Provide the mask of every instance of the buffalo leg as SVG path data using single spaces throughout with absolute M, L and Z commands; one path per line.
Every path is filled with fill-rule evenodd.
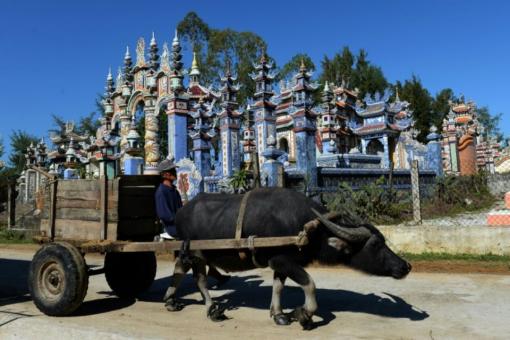
M 222 321 L 226 319 L 224 312 L 224 308 L 219 305 L 220 304 L 213 303 L 212 299 L 207 288 L 206 261 L 200 258 L 195 258 L 193 262 L 193 275 L 200 292 L 204 300 L 207 312 L 207 316 L 213 321 Z
M 304 306 L 295 309 L 291 314 L 291 318 L 300 322 L 303 328 L 308 330 L 313 328 L 312 316 L 317 309 L 317 305 L 315 293 L 315 285 L 313 280 L 307 272 L 300 266 L 287 256 L 278 256 L 271 259 L 269 262 L 270 267 L 277 273 L 286 277 L 288 277 L 295 282 L 300 285 L 304 292 L 305 298 Z
M 209 270 L 207 276 L 212 277 L 217 281 L 216 287 L 218 288 L 224 284 L 230 279 L 230 275 L 224 275 L 219 272 L 213 265 L 209 264 Z
M 283 289 L 286 278 L 285 276 L 275 271 L 274 274 L 272 297 L 270 309 L 270 315 L 273 319 L 277 325 L 287 325 L 291 323 L 288 316 L 284 314 L 282 309 L 281 302 L 281 293 Z
M 177 301 L 175 295 L 176 291 L 185 275 L 189 270 L 191 268 L 191 264 L 187 263 L 183 263 L 179 257 L 175 262 L 174 272 L 172 276 L 170 285 L 167 290 L 163 299 L 165 303 L 165 307 L 170 311 L 177 311 L 181 310 L 184 306 L 183 304 Z

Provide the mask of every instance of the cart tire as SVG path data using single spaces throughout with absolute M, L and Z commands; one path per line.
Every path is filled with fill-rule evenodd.
M 105 255 L 105 276 L 109 286 L 118 297 L 125 298 L 135 298 L 150 288 L 155 278 L 157 265 L 156 257 L 154 252 L 112 252 Z
M 82 304 L 88 288 L 88 280 L 87 267 L 84 258 L 75 247 L 67 243 L 52 243 L 44 246 L 36 252 L 31 263 L 28 278 L 28 283 L 29 291 L 37 308 L 46 315 L 53 316 L 63 316 L 71 314 Z

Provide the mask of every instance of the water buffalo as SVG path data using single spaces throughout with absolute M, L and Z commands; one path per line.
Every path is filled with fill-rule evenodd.
M 238 249 L 193 251 L 193 260 L 187 264 L 177 263 L 171 285 L 165 295 L 167 310 L 178 310 L 180 305 L 175 296 L 175 292 L 184 274 L 192 267 L 197 284 L 205 302 L 209 317 L 215 321 L 224 317 L 222 308 L 213 302 L 208 292 L 206 284 L 206 264 L 210 264 L 226 271 L 240 271 L 269 266 L 274 272 L 273 290 L 270 313 L 277 325 L 285 325 L 297 319 L 305 330 L 313 327 L 312 317 L 317 308 L 315 293 L 315 285 L 311 277 L 303 268 L 314 260 L 328 264 L 343 264 L 370 274 L 392 277 L 398 279 L 404 278 L 411 271 L 411 265 L 397 255 L 386 245 L 384 236 L 371 224 L 355 222 L 345 214 L 326 215 L 327 211 L 323 206 L 295 190 L 279 188 L 254 189 L 248 198 L 243 222 L 242 237 L 253 235 L 260 237 L 294 236 L 303 230 L 304 225 L 311 221 L 315 223 L 316 228 L 308 234 L 309 243 L 300 249 L 294 245 L 270 248 L 259 248 L 253 256 L 240 256 Z M 178 211 L 176 218 L 176 226 L 181 239 L 198 240 L 234 238 L 238 216 L 243 195 L 229 194 L 209 194 L 201 193 Z M 305 305 L 296 309 L 292 313 L 284 314 L 280 302 L 281 292 L 288 277 L 301 286 L 305 295 Z

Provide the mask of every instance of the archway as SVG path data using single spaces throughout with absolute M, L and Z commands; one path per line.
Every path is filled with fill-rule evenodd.
M 377 155 L 378 152 L 384 152 L 384 147 L 382 143 L 377 139 L 373 139 L 371 140 L 370 140 L 367 146 L 367 154 L 376 155 Z
M 287 139 L 283 137 L 279 139 L 278 148 L 280 150 L 288 154 L 289 152 L 289 144 Z

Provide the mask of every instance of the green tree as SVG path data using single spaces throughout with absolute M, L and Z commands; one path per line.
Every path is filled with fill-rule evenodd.
M 434 117 L 432 123 L 440 130 L 443 121 L 449 112 L 450 108 L 450 101 L 456 100 L 452 89 L 446 88 L 437 93 L 433 101 L 431 106 Z
M 351 51 L 350 51 L 349 47 L 345 46 L 342 51 L 342 53 L 336 53 L 331 59 L 325 56 L 321 62 L 323 72 L 320 76 L 320 82 L 323 83 L 326 81 L 339 85 L 344 81 L 349 82 L 351 81 L 353 72 L 353 67 L 355 58 Z
M 372 64 L 368 59 L 368 55 L 366 51 L 361 49 L 355 57 L 348 47 L 344 47 L 341 53 L 335 53 L 331 59 L 325 55 L 321 63 L 323 71 L 319 78 L 321 83 L 327 81 L 339 85 L 343 82 L 347 82 L 350 88 L 357 88 L 359 91 L 359 98 L 363 98 L 367 93 L 372 94 L 376 92 L 382 93 L 389 85 L 389 84 L 383 73 L 381 68 Z
M 434 116 L 432 110 L 432 98 L 428 90 L 424 88 L 420 80 L 417 76 L 413 75 L 411 79 L 405 81 L 403 85 L 399 82 L 397 82 L 396 86 L 399 92 L 400 98 L 409 102 L 411 110 L 413 110 L 413 115 L 415 122 L 415 127 L 419 132 L 417 138 L 420 142 L 425 143 L 427 134 L 429 133 L 429 129 L 434 121 Z
M 253 95 L 255 85 L 250 76 L 254 69 L 252 64 L 258 60 L 262 52 L 267 50 L 267 45 L 261 37 L 252 32 L 240 32 L 230 29 L 217 29 L 211 28 L 194 12 L 189 12 L 177 26 L 178 32 L 184 43 L 189 45 L 193 51 L 197 53 L 197 57 L 202 80 L 204 84 L 208 85 L 212 84 L 217 85 L 219 81 L 218 75 L 224 73 L 228 62 L 232 64 L 232 69 L 237 75 L 241 88 L 238 94 L 238 99 L 240 104 L 244 104 L 248 98 Z
M 488 138 L 494 136 L 500 140 L 504 137 L 501 135 L 499 125 L 502 117 L 502 113 L 494 115 L 491 114 L 489 109 L 487 106 L 483 106 L 476 109 L 476 113 L 478 121 L 480 122 L 484 129 L 483 134 L 485 138 Z
M 51 114 L 52 125 L 50 129 L 48 130 L 50 133 L 54 133 L 59 135 L 64 133 L 66 128 L 66 122 L 64 118 L 60 116 L 55 114 Z
M 287 63 L 282 66 L 278 73 L 277 80 L 290 80 L 300 69 L 302 61 L 306 67 L 310 71 L 315 71 L 316 69 L 315 65 L 310 57 L 305 53 L 298 53 L 291 58 Z
M 101 124 L 98 118 L 98 114 L 96 112 L 92 112 L 87 115 L 80 117 L 78 123 L 76 127 L 76 132 L 79 134 L 87 134 L 90 136 L 95 136 L 96 134 L 97 129 L 99 128 Z
M 356 63 L 352 75 L 351 87 L 357 88 L 359 91 L 359 97 L 362 98 L 367 94 L 371 94 L 378 92 L 382 93 L 389 85 L 389 84 L 384 75 L 381 68 L 371 64 L 367 59 L 368 55 L 365 50 L 361 49 L 356 58 Z
M 211 34 L 209 26 L 198 16 L 196 12 L 189 12 L 178 25 L 177 29 L 180 34 L 183 41 L 191 45 L 193 51 L 197 52 L 201 52 L 206 45 L 209 40 Z
M 21 130 L 13 131 L 10 137 L 11 153 L 9 157 L 10 166 L 15 169 L 15 172 L 19 174 L 24 168 L 26 163 L 25 154 L 27 149 L 31 144 L 36 145 L 38 141 L 37 137 L 26 132 Z

